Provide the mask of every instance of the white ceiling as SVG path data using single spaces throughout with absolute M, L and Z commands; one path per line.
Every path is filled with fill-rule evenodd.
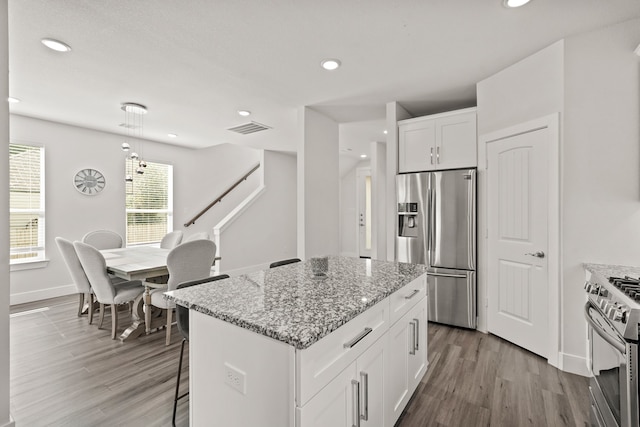
M 354 159 L 373 141 L 384 141 L 385 103 L 397 100 L 415 116 L 475 105 L 475 83 L 564 37 L 640 16 L 640 0 L 535 0 L 520 9 L 506 9 L 500 0 L 264 0 L 9 0 L 9 67 L 10 95 L 23 101 L 9 106 L 13 113 L 116 133 L 125 133 L 121 102 L 134 102 L 146 105 L 150 111 L 144 118 L 144 138 L 195 148 L 227 143 L 295 152 L 298 108 L 308 105 L 340 122 L 341 154 L 351 153 Z M 274 128 L 251 135 L 237 135 L 226 129 L 253 120 Z M 63 54 L 46 49 L 39 41 L 46 36 L 71 44 L 73 51 Z M 321 59 L 338 57 L 344 66 L 332 73 L 319 68 Z M 236 115 L 239 108 L 254 112 L 248 120 Z M 177 139 L 167 138 L 167 133 L 179 134 Z

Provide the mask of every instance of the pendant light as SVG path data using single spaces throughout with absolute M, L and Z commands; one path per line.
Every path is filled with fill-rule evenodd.
M 125 177 L 125 182 L 132 183 L 134 174 L 139 175 L 144 174 L 144 169 L 147 165 L 141 156 L 142 154 L 143 118 L 148 112 L 146 106 L 136 103 L 127 102 L 122 104 L 121 108 L 124 112 L 125 116 L 124 126 L 127 131 L 127 136 L 121 147 L 126 154 L 129 161 L 127 165 Z

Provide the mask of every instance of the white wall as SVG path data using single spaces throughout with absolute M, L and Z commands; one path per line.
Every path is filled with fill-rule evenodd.
M 9 307 L 9 283 L 10 279 L 9 272 L 9 220 L 8 215 L 9 195 L 9 151 L 7 142 L 0 144 L 0 204 L 3 208 L 0 212 L 0 426 L 8 427 L 13 425 L 10 414 L 10 360 Z M 0 70 L 2 70 L 0 81 L 0 100 L 6 100 L 9 94 L 8 85 L 8 2 L 3 0 L 0 4 L 0 29 Z M 0 102 L 0 138 L 4 141 L 9 140 L 9 114 L 7 102 Z
M 200 231 L 205 231 L 212 235 L 212 228 L 231 210 L 236 206 L 259 185 L 264 170 L 258 169 L 230 193 L 219 203 L 215 205 L 194 223 L 185 229 L 184 224 L 217 198 L 262 160 L 261 151 L 254 149 L 228 144 L 224 144 L 189 152 L 191 158 L 187 162 L 174 166 L 174 229 L 184 230 L 185 236 Z
M 297 195 L 298 256 L 302 259 L 318 256 L 338 254 L 340 249 L 339 230 L 339 167 L 338 144 L 339 138 L 338 123 L 308 107 L 300 108 L 298 122 L 300 127 L 297 154 Z
M 386 260 L 390 261 L 394 261 L 395 257 L 395 224 L 397 211 L 396 204 L 396 176 L 398 172 L 398 129 L 397 122 L 404 119 L 411 118 L 411 114 L 395 101 L 387 103 L 386 108 L 387 135 L 386 148 L 386 192 L 384 205 L 386 209 L 386 214 L 384 219 L 386 227 Z
M 266 268 L 270 262 L 295 257 L 297 252 L 296 229 L 296 170 L 297 164 L 295 155 L 264 150 L 264 189 L 248 210 L 244 211 L 225 227 L 220 239 L 220 272 L 233 274 L 250 270 Z
M 386 230 L 387 220 L 386 216 L 387 212 L 387 204 L 395 204 L 395 200 L 387 202 L 387 186 L 386 143 L 372 142 L 370 144 L 372 176 L 372 216 L 373 220 L 372 229 L 372 259 L 387 260 L 387 235 Z
M 563 282 L 564 286 L 563 337 L 563 352 L 570 354 L 583 355 L 585 351 L 585 323 L 582 316 L 584 274 L 581 263 L 586 262 L 640 266 L 640 58 L 632 52 L 640 43 L 640 18 L 570 38 L 565 39 L 565 96 L 563 171 Z
M 46 225 L 46 256 L 50 261 L 46 268 L 11 272 L 11 304 L 46 298 L 75 292 L 70 277 L 54 241 L 56 235 L 75 241 L 92 229 L 108 228 L 125 236 L 125 169 L 124 154 L 119 147 L 124 137 L 114 134 L 106 133 L 19 116 L 11 116 L 11 141 L 37 144 L 45 147 Z M 195 150 L 159 143 L 144 141 L 143 150 L 145 160 L 172 164 L 174 168 L 174 229 L 184 230 L 186 235 L 202 229 L 212 234 L 212 227 L 240 201 L 254 189 L 259 181 L 259 173 L 255 174 L 193 225 L 185 230 L 182 224 L 222 193 L 227 187 L 250 169 L 260 158 L 260 151 L 235 146 L 223 145 L 201 150 Z M 105 175 L 107 182 L 105 189 L 97 196 L 86 196 L 77 192 L 72 184 L 74 173 L 85 167 L 97 168 Z
M 562 111 L 563 107 L 563 91 L 564 77 L 562 65 L 563 61 L 563 41 L 559 41 L 482 81 L 477 84 L 477 118 L 478 136 L 487 133 L 547 115 L 551 113 Z
M 477 111 L 478 141 L 485 134 L 554 113 L 560 112 L 564 109 L 563 92 L 563 57 L 564 43 L 560 41 L 534 54 L 482 81 L 477 84 Z M 478 330 L 487 331 L 487 315 L 485 303 L 487 296 L 486 275 L 487 263 L 486 255 L 487 247 L 483 233 L 479 232 L 478 247 L 477 297 L 478 303 Z M 486 152 L 483 144 L 478 145 L 478 230 L 485 230 L 487 226 L 486 209 Z

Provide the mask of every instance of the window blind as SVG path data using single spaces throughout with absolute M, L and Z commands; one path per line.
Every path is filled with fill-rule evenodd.
M 40 147 L 9 143 L 9 156 L 10 214 L 9 218 L 10 234 L 10 263 L 40 259 L 44 259 L 45 212 L 44 193 L 44 149 Z
M 127 233 L 127 245 L 158 243 L 167 232 L 172 231 L 173 216 L 172 207 L 172 166 L 159 163 L 148 162 L 143 175 L 134 174 L 132 182 L 126 184 L 127 188 L 126 199 Z

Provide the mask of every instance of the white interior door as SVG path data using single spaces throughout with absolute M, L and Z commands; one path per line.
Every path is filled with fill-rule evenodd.
M 544 357 L 549 356 L 548 339 L 548 260 L 549 144 L 551 136 L 549 128 L 540 128 L 487 143 L 487 164 L 488 288 L 487 327 L 490 332 Z
M 360 257 L 371 258 L 372 238 L 372 214 L 371 193 L 372 189 L 371 168 L 358 168 L 356 172 L 357 180 L 358 229 L 358 253 Z

